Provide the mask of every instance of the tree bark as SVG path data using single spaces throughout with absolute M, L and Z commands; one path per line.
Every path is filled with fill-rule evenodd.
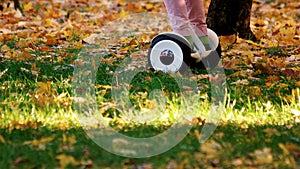
M 14 6 L 15 10 L 19 9 L 23 16 L 25 16 L 24 13 L 22 6 L 20 4 L 19 0 L 14 0 Z
M 19 9 L 24 17 L 24 13 L 19 1 L 20 0 L 13 0 L 14 4 L 14 8 L 15 10 Z M 1 12 L 4 8 L 2 3 L 5 1 L 3 0 L 0 1 L 1 2 L 0 6 L 0 10 Z M 7 7 L 9 7 L 9 3 L 10 4 L 9 2 Z
M 17 11 L 17 9 L 21 9 L 20 2 L 19 4 L 19 0 L 14 0 L 14 7 Z
M 211 0 L 211 2 L 208 10 L 207 21 L 207 26 L 211 29 L 216 32 L 218 36 L 227 35 L 238 34 L 239 37 L 245 39 L 250 39 L 254 41 L 257 41 L 257 39 L 253 33 L 250 28 L 250 20 L 252 4 L 252 0 Z

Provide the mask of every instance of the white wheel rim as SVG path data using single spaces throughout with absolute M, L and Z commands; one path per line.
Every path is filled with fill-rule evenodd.
M 216 50 L 217 46 L 218 48 L 219 43 L 219 39 L 216 33 L 210 29 L 207 29 L 208 39 L 209 37 L 211 50 Z
M 160 70 L 164 72 L 175 72 L 179 70 L 182 65 L 183 59 L 183 53 L 179 45 L 173 41 L 169 40 L 162 40 L 155 44 L 151 51 L 150 56 L 150 60 L 152 67 L 156 70 Z M 167 50 L 171 50 L 174 55 L 174 59 L 172 63 L 168 65 L 165 64 L 161 62 L 160 57 L 161 53 Z

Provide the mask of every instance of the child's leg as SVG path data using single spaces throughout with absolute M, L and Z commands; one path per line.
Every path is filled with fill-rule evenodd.
M 203 2 L 202 0 L 184 0 L 186 1 L 187 11 L 188 17 L 190 22 L 194 28 L 195 31 L 198 36 L 206 36 L 207 34 L 207 29 L 205 13 L 204 9 Z
M 204 9 L 203 2 L 202 0 L 185 0 L 186 2 L 188 17 L 190 21 L 190 22 L 194 29 L 196 34 L 200 37 L 199 38 L 202 42 L 206 49 L 206 50 L 210 50 L 209 40 L 207 36 L 207 29 L 205 13 Z
M 189 20 L 187 14 L 187 9 L 185 0 L 164 0 L 165 5 L 170 19 L 170 23 L 173 31 L 180 34 L 184 36 L 190 36 L 189 25 Z

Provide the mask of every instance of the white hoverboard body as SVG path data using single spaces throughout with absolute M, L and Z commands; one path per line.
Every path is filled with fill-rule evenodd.
M 181 70 L 184 66 L 184 64 L 192 65 L 202 61 L 204 57 L 208 57 L 212 51 L 215 51 L 218 46 L 219 42 L 218 36 L 212 30 L 208 29 L 208 37 L 210 41 L 210 46 L 212 50 L 206 51 L 205 48 L 194 32 L 191 32 L 193 41 L 194 42 L 193 47 L 191 43 L 181 35 L 177 33 L 172 32 L 168 32 L 162 33 L 153 38 L 150 47 L 148 54 L 148 61 L 151 67 L 156 70 L 160 70 L 164 72 L 176 72 Z M 190 56 L 193 51 L 198 54 Z

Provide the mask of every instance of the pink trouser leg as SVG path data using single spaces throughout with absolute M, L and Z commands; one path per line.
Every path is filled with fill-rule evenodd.
M 194 29 L 194 30 L 198 36 L 202 36 L 207 35 L 207 29 L 205 21 L 205 15 L 203 5 L 203 1 L 201 0 L 164 0 L 165 5 L 170 19 L 170 23 L 172 28 L 174 32 L 178 33 L 184 36 L 190 36 L 189 23 Z
M 186 1 L 188 17 L 190 21 L 190 22 L 194 28 L 195 31 L 198 36 L 203 36 L 207 35 L 207 28 L 206 21 L 205 12 L 202 0 L 184 0 Z
M 189 20 L 187 16 L 187 11 L 186 7 L 185 0 L 164 0 L 165 5 L 167 10 L 170 21 L 171 26 L 174 32 L 178 33 L 184 36 L 190 36 L 189 25 Z

